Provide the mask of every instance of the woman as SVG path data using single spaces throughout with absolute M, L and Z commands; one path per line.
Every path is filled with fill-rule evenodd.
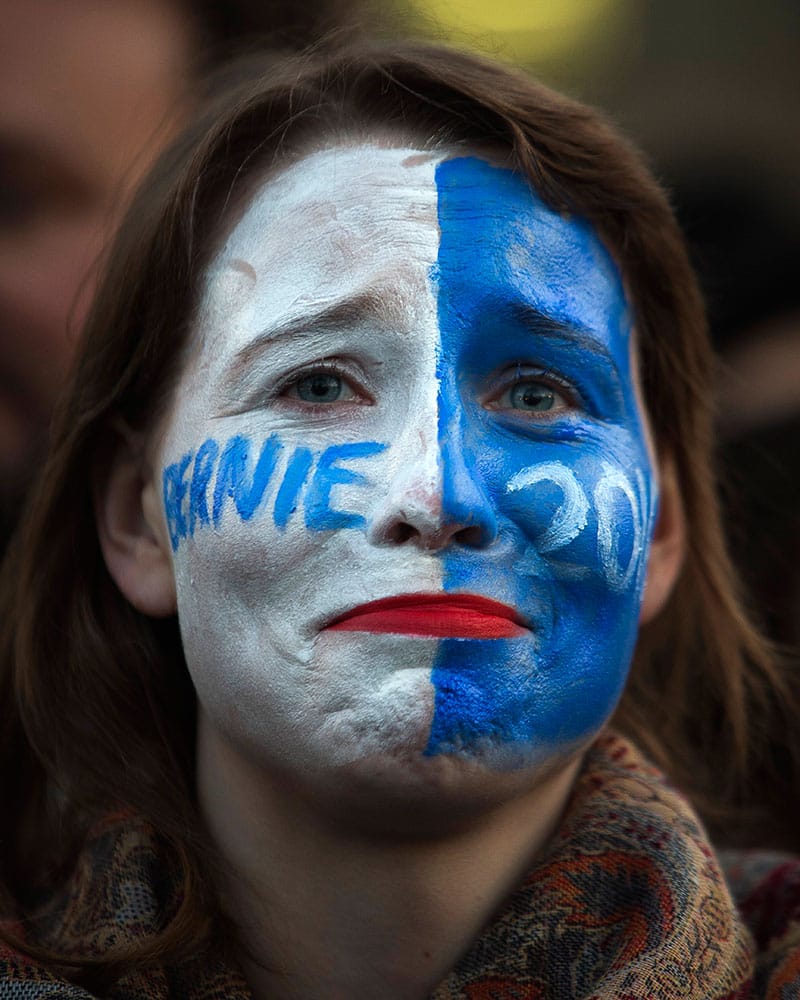
M 62 995 L 130 996 L 383 997 L 748 996 L 792 965 L 790 944 L 760 964 L 691 807 L 633 746 L 636 740 L 711 810 L 715 780 L 694 763 L 717 735 L 712 709 L 724 711 L 734 783 L 759 725 L 757 693 L 778 681 L 732 590 L 708 469 L 708 364 L 701 305 L 669 207 L 637 156 L 599 116 L 506 69 L 446 50 L 396 46 L 297 59 L 238 90 L 159 164 L 127 218 L 92 315 L 46 471 L 7 575 L 5 686 L 14 712 L 3 737 L 3 781 L 13 808 L 3 821 L 8 951 L 4 988 L 57 981 Z

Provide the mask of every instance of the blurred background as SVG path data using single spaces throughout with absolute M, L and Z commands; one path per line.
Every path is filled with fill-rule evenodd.
M 102 255 L 132 187 L 198 100 L 204 74 L 242 46 L 297 47 L 353 24 L 387 34 L 404 32 L 468 46 L 527 68 L 549 83 L 607 111 L 642 146 L 669 192 L 687 235 L 708 301 L 713 338 L 723 357 L 718 388 L 720 439 L 732 548 L 749 581 L 759 616 L 778 641 L 800 643 L 800 129 L 798 125 L 798 55 L 800 51 L 799 0 L 400 0 L 193 0 L 0 0 L 4 20 L 0 40 L 0 543 L 13 524 L 39 459 L 51 410 L 65 375 Z

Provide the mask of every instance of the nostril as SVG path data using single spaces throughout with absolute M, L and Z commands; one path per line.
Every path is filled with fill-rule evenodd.
M 493 519 L 470 520 L 471 523 L 444 520 L 427 512 L 406 508 L 397 511 L 394 517 L 374 521 L 368 534 L 372 542 L 377 544 L 400 545 L 410 543 L 426 550 L 435 551 L 454 545 L 470 548 L 482 548 L 491 543 L 497 533 Z
M 484 530 L 478 525 L 469 525 L 455 532 L 453 539 L 457 543 L 466 547 L 475 548 L 483 547 L 484 541 Z
M 441 504 L 435 499 L 426 506 L 408 503 L 396 506 L 390 503 L 373 515 L 368 532 L 368 538 L 372 544 L 397 546 L 410 544 L 426 551 L 437 551 L 453 545 L 474 549 L 485 548 L 496 537 L 496 525 L 490 511 L 469 509 L 455 510 L 451 512 L 443 511 Z
M 408 541 L 414 536 L 420 534 L 417 530 L 405 521 L 398 521 L 390 527 L 386 534 L 386 541 L 395 544 L 402 544 Z

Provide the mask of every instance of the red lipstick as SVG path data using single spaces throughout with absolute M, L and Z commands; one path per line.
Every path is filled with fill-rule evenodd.
M 523 635 L 526 631 L 514 609 L 499 602 L 473 594 L 408 594 L 377 600 L 353 608 L 337 618 L 328 626 L 328 630 L 402 634 L 425 637 L 488 639 L 508 638 Z

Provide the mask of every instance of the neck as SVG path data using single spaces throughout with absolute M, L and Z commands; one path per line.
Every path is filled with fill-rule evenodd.
M 365 1000 L 379 995 L 387 1000 L 422 1000 L 447 975 L 546 844 L 561 814 L 581 761 L 577 760 L 531 790 L 465 824 L 436 836 L 386 836 L 344 822 L 299 796 L 239 755 L 201 718 L 198 749 L 198 790 L 207 825 L 225 863 L 221 893 L 225 907 L 241 929 L 241 965 L 256 1000 Z

